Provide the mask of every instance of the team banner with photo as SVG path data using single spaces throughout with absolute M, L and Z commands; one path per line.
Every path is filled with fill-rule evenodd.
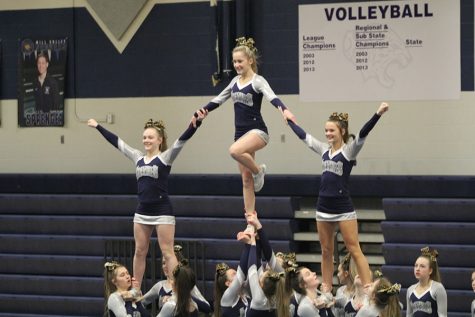
M 0 39 L 0 72 L 3 72 L 2 66 L 1 65 L 3 65 L 3 57 L 2 44 L 2 40 Z M 3 96 L 3 94 L 1 90 L 0 92 L 0 96 Z M 1 111 L 0 113 L 0 126 L 1 124 Z M 2 86 L 1 83 L 0 81 L 0 83 L 0 90 Z M 0 76 L 0 78 L 2 77 L 4 76 Z
M 28 38 L 20 40 L 18 84 L 18 124 L 22 127 L 33 127 L 64 126 L 64 91 L 66 71 L 67 49 L 67 38 L 57 39 L 35 39 Z
M 427 1 L 413 1 L 388 1 L 303 5 L 299 5 L 299 69 L 300 97 L 302 101 L 430 100 L 459 99 L 461 87 L 460 52 L 460 1 L 433 0 Z

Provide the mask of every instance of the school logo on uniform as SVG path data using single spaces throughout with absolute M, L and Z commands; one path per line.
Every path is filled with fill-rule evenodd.
M 251 93 L 247 93 L 245 94 L 241 92 L 237 91 L 239 92 L 232 92 L 232 100 L 235 102 L 243 104 L 248 106 L 251 107 L 253 106 L 253 97 Z

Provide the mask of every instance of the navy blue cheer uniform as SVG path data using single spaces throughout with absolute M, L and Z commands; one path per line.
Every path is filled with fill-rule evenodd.
M 444 286 L 440 283 L 432 280 L 429 288 L 423 294 L 418 294 L 416 291 L 417 284 L 412 285 L 408 288 L 406 297 L 407 301 L 406 317 L 447 317 L 447 295 Z
M 168 178 L 173 162 L 183 147 L 187 140 L 191 138 L 197 129 L 190 124 L 185 132 L 173 144 L 170 148 L 165 151 L 160 153 L 149 160 L 146 157 L 140 150 L 132 148 L 121 139 L 100 125 L 97 126 L 97 130 L 114 146 L 120 150 L 123 154 L 135 163 L 136 167 L 136 174 L 138 189 L 138 198 L 139 202 L 135 213 L 134 222 L 148 225 L 165 224 L 175 224 L 175 220 L 171 203 L 168 194 Z M 198 120 L 197 127 L 202 123 Z
M 338 221 L 356 219 L 356 215 L 350 195 L 348 185 L 349 179 L 352 169 L 355 164 L 357 155 L 363 146 L 366 137 L 381 117 L 375 113 L 372 118 L 365 124 L 355 139 L 348 143 L 343 145 L 338 151 L 331 153 L 331 146 L 327 143 L 322 142 L 316 139 L 290 120 L 287 120 L 294 133 L 312 150 L 322 157 L 322 174 L 317 204 L 317 220 L 328 221 Z
M 231 97 L 234 104 L 235 122 L 235 141 L 250 131 L 263 131 L 259 134 L 268 144 L 268 130 L 261 114 L 261 107 L 263 96 L 277 108 L 279 107 L 283 110 L 287 108 L 275 94 L 266 80 L 260 75 L 254 74 L 252 79 L 242 86 L 239 82 L 240 75 L 233 78 L 228 86 L 216 97 L 203 108 L 209 111 L 213 111 Z

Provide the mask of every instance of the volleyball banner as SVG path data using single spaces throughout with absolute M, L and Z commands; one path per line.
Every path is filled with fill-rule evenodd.
M 64 85 L 66 74 L 67 46 L 67 38 L 57 39 L 35 39 L 27 38 L 20 40 L 19 55 L 18 80 L 18 123 L 20 127 L 35 127 L 64 126 Z
M 299 70 L 300 100 L 305 101 L 337 101 L 432 100 L 459 99 L 461 89 L 460 48 L 460 1 L 433 0 L 427 1 L 412 0 L 414 1 L 387 1 L 299 5 Z

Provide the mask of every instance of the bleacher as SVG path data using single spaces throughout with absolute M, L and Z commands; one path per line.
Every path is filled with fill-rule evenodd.
M 133 240 L 132 217 L 137 202 L 135 194 L 64 194 L 2 193 L 0 197 L 0 273 L 3 282 L 0 286 L 0 316 L 16 317 L 21 316 L 101 316 L 103 309 L 103 281 L 102 276 L 106 241 Z M 206 284 L 201 287 L 205 297 L 212 301 L 213 280 L 216 264 L 223 261 L 234 267 L 238 264 L 240 244 L 236 239 L 236 233 L 243 230 L 246 225 L 241 196 L 190 195 L 175 195 L 171 197 L 177 219 L 176 232 L 176 243 L 185 240 L 197 240 L 204 246 L 205 260 L 204 275 Z M 298 208 L 297 200 L 290 197 L 278 197 L 260 196 L 255 203 L 260 219 L 274 248 L 286 252 L 294 249 L 292 239 L 295 227 L 294 209 Z
M 0 316 L 21 317 L 70 316 L 100 316 L 103 308 L 103 287 L 102 272 L 106 241 L 132 239 L 132 215 L 136 202 L 136 186 L 135 175 L 51 174 L 2 174 L 0 178 L 0 274 Z M 473 293 L 470 289 L 470 271 L 474 264 L 473 235 L 473 201 L 466 198 L 472 195 L 475 179 L 468 177 L 353 176 L 350 185 L 359 218 L 360 240 L 373 268 L 383 265 L 383 272 L 406 287 L 413 283 L 412 265 L 421 247 L 428 245 L 439 249 L 441 271 L 450 296 L 449 303 L 450 317 L 467 316 Z M 239 255 L 235 234 L 244 228 L 240 175 L 173 175 L 170 179 L 170 191 L 177 218 L 176 242 L 195 239 L 203 243 L 206 254 L 205 280 L 205 296 L 210 300 L 215 263 L 224 261 L 233 267 L 237 266 Z M 315 232 L 314 204 L 320 180 L 319 176 L 267 175 L 264 188 L 257 198 L 257 209 L 275 250 L 296 252 L 299 261 L 319 271 L 319 251 L 318 236 Z M 338 252 L 343 251 L 342 238 L 337 234 Z M 444 199 L 447 205 L 441 205 L 437 198 L 443 196 L 452 199 Z M 414 207 L 423 208 L 423 212 L 415 211 Z M 440 230 L 434 234 L 429 228 Z
M 383 267 L 383 274 L 387 276 L 393 281 L 401 283 L 403 287 L 400 298 L 405 304 L 406 288 L 418 281 L 414 277 L 413 269 L 414 262 L 421 253 L 420 249 L 426 246 L 436 249 L 439 253 L 437 260 L 440 270 L 443 283 L 447 291 L 449 317 L 470 316 L 470 304 L 474 297 L 470 282 L 471 274 L 475 267 L 475 199 L 413 198 L 390 198 L 382 200 L 386 218 L 382 223 L 384 237 L 383 252 L 386 263 Z

